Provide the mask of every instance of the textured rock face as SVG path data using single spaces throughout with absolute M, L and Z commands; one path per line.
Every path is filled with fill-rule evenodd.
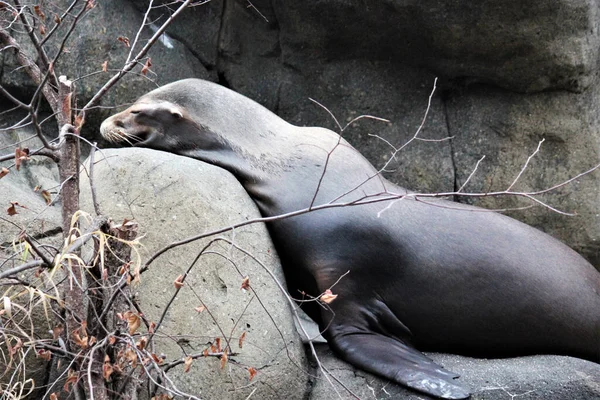
M 470 192 L 505 190 L 543 137 L 546 141 L 514 189 L 535 191 L 548 188 L 595 165 L 600 159 L 598 148 L 599 119 L 597 115 L 600 5 L 593 0 L 544 0 L 535 2 L 507 1 L 386 1 L 374 2 L 329 0 L 314 2 L 256 0 L 250 3 L 230 0 L 209 3 L 189 9 L 167 32 L 167 36 L 151 50 L 152 72 L 147 77 L 132 74 L 104 99 L 103 106 L 121 106 L 159 84 L 190 76 L 216 80 L 258 101 L 294 124 L 324 126 L 338 130 L 329 113 L 308 99 L 313 98 L 328 108 L 343 125 L 363 113 L 389 119 L 389 123 L 362 120 L 345 129 L 344 136 L 380 168 L 387 164 L 386 175 L 389 179 L 414 190 L 429 192 L 456 190 L 466 181 L 480 157 L 486 156 L 466 188 Z M 102 85 L 111 73 L 99 73 L 103 62 L 108 60 L 109 72 L 121 66 L 131 51 L 117 37 L 135 38 L 149 3 L 144 0 L 98 2 L 92 17 L 83 21 L 83 27 L 68 43 L 68 52 L 59 61 L 58 71 L 70 77 L 79 77 L 80 103 Z M 561 210 L 577 214 L 573 217 L 562 216 L 540 206 L 511 215 L 548 232 L 580 251 L 595 264 L 600 266 L 600 215 L 597 210 L 600 176 L 596 173 L 541 199 Z M 2 85 L 27 93 L 32 88 L 15 68 L 10 52 L 3 52 Z M 426 139 L 454 139 L 434 142 L 413 141 L 388 164 L 393 147 L 400 148 L 415 134 L 423 119 L 435 76 L 440 78 L 420 137 Z M 531 204 L 512 197 L 468 201 L 496 209 L 522 207 Z M 155 1 L 149 15 L 156 26 L 171 14 L 168 1 Z M 111 111 L 105 110 L 89 114 L 86 135 L 94 135 L 93 128 Z M 139 31 L 142 42 L 152 34 L 152 26 Z M 51 3 L 57 9 L 69 2 L 63 0 Z
M 207 399 L 245 399 L 251 394 L 262 399 L 302 399 L 309 377 L 301 372 L 307 368 L 302 344 L 292 321 L 291 313 L 283 294 L 265 269 L 269 270 L 285 285 L 277 256 L 263 224 L 248 226 L 222 235 L 224 240 L 215 242 L 192 268 L 185 285 L 169 307 L 163 324 L 157 335 L 156 352 L 164 354 L 168 361 L 203 352 L 218 337 L 232 341 L 232 350 L 238 353 L 222 371 L 217 358 L 200 358 L 193 363 L 190 372 L 184 374 L 182 366 L 172 369 L 169 376 L 179 390 Z M 152 150 L 124 149 L 103 151 L 96 164 L 94 181 L 102 211 L 117 221 L 134 218 L 139 225 L 144 259 L 169 243 L 206 231 L 224 227 L 260 216 L 256 207 L 232 175 L 221 169 L 190 159 Z M 173 296 L 175 279 L 186 271 L 198 254 L 214 237 L 174 249 L 159 258 L 141 278 L 141 283 L 136 289 L 140 306 L 148 319 L 157 323 Z M 82 205 L 87 209 L 91 208 L 90 190 L 84 190 Z M 241 290 L 242 281 L 247 275 L 255 292 Z M 247 367 L 260 371 L 250 383 Z M 244 331 L 246 336 L 241 349 L 237 342 Z M 199 313 L 194 309 L 204 304 L 208 310 Z M 88 188 L 88 182 L 83 178 L 82 188 Z
M 215 0 L 187 11 L 150 52 L 153 74 L 128 76 L 102 101 L 105 107 L 121 106 L 160 84 L 191 76 L 218 81 L 270 108 L 286 120 L 299 125 L 319 125 L 339 131 L 329 113 L 308 98 L 316 99 L 333 113 L 342 126 L 363 113 L 389 119 L 389 123 L 362 119 L 345 130 L 343 135 L 379 168 L 389 162 L 393 147 L 400 148 L 413 137 L 422 122 L 436 75 L 439 79 L 420 137 L 437 141 L 413 141 L 389 163 L 385 176 L 411 189 L 427 192 L 456 190 L 466 182 L 480 159 L 485 156 L 464 190 L 474 192 L 500 191 L 509 187 L 542 138 L 543 145 L 513 189 L 517 191 L 539 191 L 573 177 L 600 162 L 600 85 L 598 78 L 600 4 L 592 0 L 490 1 L 390 0 L 254 1 Z M 118 168 L 102 177 L 125 180 L 115 195 L 112 183 L 106 182 L 107 194 L 114 196 L 104 209 L 115 218 L 130 216 L 148 218 L 148 251 L 177 238 L 197 233 L 209 219 L 220 227 L 249 214 L 236 214 L 227 208 L 208 219 L 197 202 L 204 195 L 218 203 L 234 194 L 217 185 L 224 176 L 200 168 L 211 180 L 204 187 L 196 183 L 199 172 L 180 180 L 180 164 L 159 164 L 142 172 L 140 165 L 155 161 L 153 156 L 129 170 Z M 491 361 L 442 356 L 437 360 L 458 373 L 478 391 L 475 398 L 599 398 L 597 366 L 571 359 L 549 357 Z M 148 4 L 146 0 L 103 0 L 69 42 L 56 71 L 78 80 L 79 105 L 90 97 L 126 59 L 130 51 L 117 37 L 135 38 Z M 599 171 L 540 198 L 555 207 L 578 215 L 566 217 L 539 206 L 510 214 L 560 238 L 600 267 Z M 27 206 L 19 215 L 0 221 L 1 243 L 7 247 L 23 225 L 33 234 L 60 235 L 58 207 L 48 208 L 33 188 L 40 183 L 44 188 L 59 187 L 54 169 L 46 162 L 34 159 L 27 167 L 0 180 L 0 199 L 5 210 L 11 200 Z M 274 362 L 289 366 L 289 360 L 277 353 L 283 343 L 271 332 L 262 339 L 262 323 L 250 322 L 248 345 L 240 359 L 263 368 L 254 398 L 331 398 L 333 392 L 319 381 L 312 393 L 305 391 L 305 374 L 296 369 L 279 369 Z M 196 350 L 219 334 L 206 314 L 187 313 L 185 301 L 196 298 L 192 292 L 175 302 L 184 310 L 168 316 L 165 328 L 178 339 L 162 342 L 169 357 Z M 177 383 L 186 389 L 200 383 L 201 398 L 248 397 L 244 370 L 221 371 L 211 359 L 193 364 L 193 374 L 174 373 Z M 194 282 L 206 283 L 207 293 L 197 293 L 214 303 L 226 331 L 232 328 L 225 303 L 249 299 L 247 294 L 240 293 L 238 278 L 221 258 L 213 254 L 209 266 L 195 269 Z M 170 258 L 149 274 L 169 273 L 162 278 L 145 278 L 147 304 L 161 308 L 168 296 L 174 278 L 191 260 Z M 34 88 L 16 68 L 9 50 L 0 53 L 0 84 L 25 98 Z M 456 198 L 494 209 L 520 207 L 531 204 L 514 197 L 475 199 Z M 398 392 L 358 374 L 359 393 L 369 398 L 373 386 L 379 399 Z M 35 148 L 30 132 L 1 132 L 0 146 L 8 152 L 18 136 L 24 146 Z M 258 248 L 253 251 L 271 261 L 265 242 L 251 241 L 265 232 L 238 233 Z M 113 110 L 88 115 L 85 137 L 92 137 L 101 120 Z M 171 14 L 168 8 L 154 8 L 150 14 L 157 25 Z M 356 374 L 338 359 L 330 366 L 351 378 Z M 260 309 L 233 319 L 266 318 Z M 180 196 L 160 197 L 169 182 L 168 193 L 184 185 Z M 44 3 L 58 9 L 71 2 L 63 0 Z M 130 185 L 135 181 L 158 182 L 141 188 Z M 252 352 L 262 346 L 261 339 L 270 343 L 267 352 Z M 149 26 L 140 32 L 144 40 L 153 33 Z M 196 212 L 180 214 L 183 202 Z M 199 248 L 192 246 L 182 256 L 191 257 Z M 109 73 L 100 73 L 103 61 L 108 61 Z M 0 126 L 12 122 L 0 112 Z M 11 106 L 0 97 L 0 111 Z M 217 378 L 226 381 L 220 389 L 213 383 Z M 118 201 L 124 192 L 133 203 Z M 158 198 L 166 204 L 153 208 Z M 155 0 L 155 6 L 172 2 Z

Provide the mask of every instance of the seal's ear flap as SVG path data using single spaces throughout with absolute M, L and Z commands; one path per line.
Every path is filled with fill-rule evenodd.
M 183 113 L 175 107 L 172 106 L 168 108 L 168 110 L 172 116 L 176 119 L 182 119 L 183 117 Z

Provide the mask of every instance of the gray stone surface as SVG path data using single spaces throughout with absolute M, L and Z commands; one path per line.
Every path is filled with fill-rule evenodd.
M 193 363 L 189 373 L 183 373 L 183 366 L 171 370 L 169 375 L 178 389 L 205 399 L 246 399 L 250 394 L 261 399 L 302 399 L 308 382 L 307 367 L 301 340 L 295 329 L 288 304 L 273 280 L 260 264 L 225 241 L 218 241 L 210 246 L 208 251 L 191 270 L 184 286 L 167 313 L 164 323 L 157 336 L 156 353 L 163 353 L 169 361 L 191 354 L 201 353 L 217 337 L 231 338 L 233 352 L 238 352 L 222 371 L 219 367 L 219 360 L 215 358 L 201 358 Z M 116 220 L 133 219 L 139 224 L 143 259 L 171 242 L 258 217 L 258 210 L 234 177 L 224 170 L 190 159 L 162 152 L 140 149 L 107 149 L 97 156 L 94 179 L 102 211 Z M 141 278 L 141 283 L 136 289 L 141 307 L 148 319 L 157 322 L 174 293 L 173 281 L 189 267 L 196 256 L 212 237 L 174 249 L 160 257 Z M 255 257 L 284 283 L 278 259 L 264 225 L 254 224 L 218 236 L 229 240 Z M 82 179 L 82 203 L 90 210 L 90 193 Z M 241 283 L 246 275 L 256 293 L 241 291 Z M 258 369 L 258 375 L 250 382 L 247 367 Z M 241 349 L 238 345 L 238 339 L 245 330 L 247 336 Z M 208 311 L 197 313 L 194 308 L 206 304 Z
M 583 400 L 600 399 L 600 365 L 571 357 L 547 356 L 536 356 L 493 360 L 479 359 L 435 353 L 428 356 L 448 369 L 461 375 L 458 381 L 462 382 L 472 390 L 472 400 L 507 400 L 518 399 L 527 400 L 542 399 L 565 400 Z M 317 350 L 320 360 L 326 368 L 350 390 L 362 400 L 375 399 L 379 400 L 396 399 L 425 400 L 431 397 L 412 391 L 354 368 L 334 357 L 326 346 L 320 345 Z M 338 383 L 331 384 L 319 373 L 319 379 L 315 381 L 309 400 L 318 400 L 338 398 L 336 391 L 345 399 L 355 398 Z

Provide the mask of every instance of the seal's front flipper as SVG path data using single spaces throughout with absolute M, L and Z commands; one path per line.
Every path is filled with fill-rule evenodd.
M 398 340 L 373 332 L 358 332 L 354 331 L 340 334 L 328 338 L 331 348 L 343 359 L 361 369 L 381 376 L 421 392 L 444 399 L 465 399 L 470 397 L 470 392 L 464 387 L 457 385 L 454 380 L 458 375 L 444 369 L 420 352 Z

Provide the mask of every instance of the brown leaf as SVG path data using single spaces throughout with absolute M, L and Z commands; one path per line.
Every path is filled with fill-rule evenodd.
M 132 335 L 138 330 L 141 324 L 141 320 L 140 316 L 136 313 L 132 311 L 127 311 L 123 314 L 122 319 L 123 319 L 127 322 L 129 331 L 129 334 Z
M 56 14 L 54 14 L 54 21 L 56 24 L 60 24 L 61 22 L 61 21 L 60 17 Z
M 11 204 L 7 210 L 8 215 L 11 216 L 18 214 L 18 213 L 16 210 L 15 206 L 19 204 L 16 202 L 11 202 Z
M 41 35 L 44 36 L 45 36 L 46 32 L 46 29 L 44 25 L 42 24 L 40 24 L 39 29 Z
M 50 400 L 59 400 L 59 399 L 56 393 L 51 393 L 49 397 Z
M 136 368 L 138 360 L 137 355 L 137 353 L 131 348 L 127 348 L 126 352 L 125 350 L 124 358 L 130 363 L 132 368 Z
M 5 342 L 8 348 L 10 356 L 14 356 L 23 346 L 22 340 L 21 339 L 17 337 L 16 339 L 16 343 L 13 347 L 11 344 L 12 341 Z
M 206 349 L 203 351 L 203 355 L 204 357 L 208 357 L 209 355 L 209 353 L 208 349 Z
M 108 60 L 107 60 L 102 63 L 102 72 L 107 72 L 108 68 Z
M 42 189 L 41 194 L 47 205 L 50 205 L 52 201 L 52 199 L 49 191 L 45 190 L 43 190 Z
M 116 343 L 117 339 L 115 336 L 111 335 L 111 337 L 110 335 L 108 341 L 110 345 L 114 345 Z
M 29 160 L 29 148 L 24 148 L 22 149 L 18 147 L 15 150 L 15 167 L 19 172 L 22 161 L 26 161 Z
M 128 38 L 123 36 L 120 36 L 116 39 L 119 41 L 123 43 L 129 48 L 130 46 L 130 42 Z
M 41 358 L 46 361 L 50 361 L 52 356 L 52 353 L 49 351 L 42 349 L 41 349 L 37 351 L 37 355 L 40 359 Z
M 221 339 L 217 337 L 216 339 L 215 337 L 216 347 L 218 352 L 221 352 L 222 351 L 221 344 Z
M 336 299 L 338 295 L 331 293 L 333 292 L 329 289 L 327 289 L 319 298 L 321 301 L 327 304 L 329 304 Z
M 78 329 L 72 332 L 72 339 L 75 343 L 77 345 L 83 349 L 89 348 L 88 347 L 88 338 L 87 334 L 81 334 L 80 330 Z
M 184 279 L 185 279 L 183 275 L 179 275 L 174 282 L 174 284 L 175 288 L 179 289 L 184 286 Z
M 45 20 L 46 16 L 45 15 L 38 4 L 33 7 L 34 9 L 35 14 L 39 16 L 42 20 Z
M 184 371 L 185 373 L 189 372 L 193 361 L 193 359 L 191 356 L 187 356 L 185 359 L 184 364 Z
M 201 313 L 204 311 L 205 311 L 206 307 L 203 305 L 199 306 L 194 308 L 194 309 L 196 312 Z
M 148 329 L 148 332 L 152 334 L 154 333 L 156 328 L 156 324 L 155 322 L 151 322 Z
M 96 5 L 96 4 L 95 0 L 87 0 L 86 9 L 88 10 L 93 9 Z
M 246 331 L 244 331 L 240 337 L 238 343 L 240 350 L 243 346 L 243 343 L 246 337 Z
M 257 373 L 257 371 L 255 368 L 249 366 L 248 371 L 250 375 L 249 379 L 251 382 L 256 375 Z
M 8 169 L 4 167 L 3 166 L 0 170 L 0 179 L 7 175 L 10 172 L 9 169 Z
M 140 350 L 144 350 L 146 347 L 148 342 L 148 338 L 144 336 L 137 342 L 136 343 L 136 347 Z
M 162 364 L 163 363 L 163 359 L 157 356 L 156 354 L 152 353 L 151 356 L 154 362 L 158 364 Z
M 148 58 L 145 63 L 141 71 L 142 74 L 145 75 L 146 75 L 152 65 L 151 60 L 151 58 Z
M 221 357 L 220 368 L 223 370 L 228 360 L 228 357 L 226 352 L 224 352 Z
M 241 289 L 245 291 L 250 289 L 249 277 L 247 275 L 243 280 L 242 282 Z
M 110 362 L 110 357 L 107 355 L 105 355 L 104 363 L 102 368 L 104 380 L 108 382 L 109 381 L 111 376 L 114 371 L 113 367 Z
M 64 391 L 69 392 L 70 392 L 70 388 L 75 385 L 78 379 L 78 375 L 76 371 L 69 369 L 67 378 L 63 387 Z

